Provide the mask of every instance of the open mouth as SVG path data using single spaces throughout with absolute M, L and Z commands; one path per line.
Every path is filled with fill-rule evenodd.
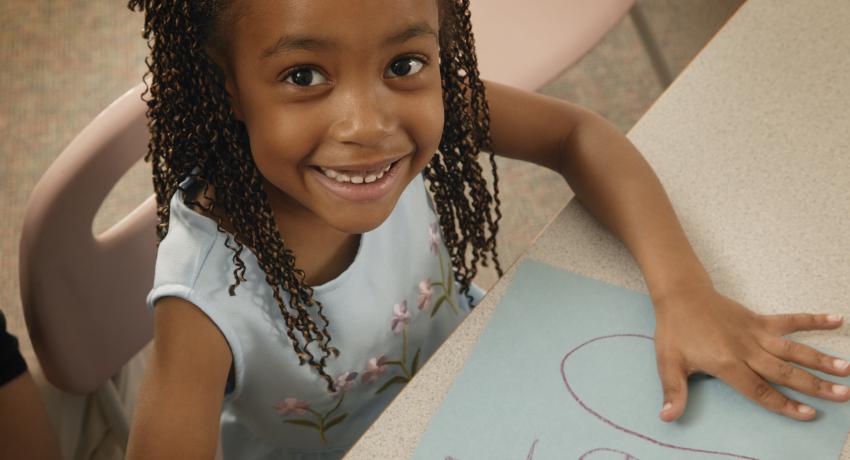
M 391 169 L 395 162 L 388 164 L 384 167 L 372 170 L 358 171 L 339 170 L 323 167 L 318 167 L 321 172 L 327 177 L 340 183 L 367 184 L 375 182 L 383 178 L 386 173 Z
M 395 189 L 398 182 L 403 174 L 398 173 L 409 159 L 411 155 L 407 155 L 388 163 L 375 165 L 363 170 L 345 169 L 339 169 L 321 166 L 312 166 L 315 172 L 319 182 L 329 191 L 341 198 L 356 202 L 369 202 L 380 199 Z

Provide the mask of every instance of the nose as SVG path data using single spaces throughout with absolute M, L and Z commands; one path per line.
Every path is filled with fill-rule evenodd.
M 333 110 L 336 115 L 336 119 L 330 129 L 331 138 L 343 144 L 352 144 L 365 147 L 376 147 L 383 143 L 395 133 L 399 126 L 399 118 L 393 106 L 392 96 L 385 87 L 369 85 L 361 85 L 350 88 L 337 88 L 337 103 Z

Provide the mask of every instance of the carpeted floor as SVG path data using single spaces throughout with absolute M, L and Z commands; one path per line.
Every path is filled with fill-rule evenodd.
M 6 314 L 10 330 L 20 338 L 21 348 L 43 390 L 52 391 L 41 376 L 26 330 L 20 306 L 17 261 L 21 222 L 27 197 L 42 173 L 79 130 L 116 97 L 141 80 L 147 48 L 140 34 L 143 16 L 125 9 L 126 1 L 90 0 L 4 0 L 0 5 L 0 101 L 0 216 L 0 308 Z M 630 18 L 623 19 L 593 51 L 541 91 L 545 94 L 570 100 L 602 114 L 625 133 L 663 92 Z M 508 160 L 499 160 L 504 214 L 499 245 L 505 267 L 518 257 L 549 219 L 562 207 L 572 195 L 559 176 L 535 166 Z M 674 75 L 682 70 L 744 0 L 639 0 Z M 105 229 L 151 193 L 148 165 L 140 163 L 119 183 L 102 208 L 95 223 L 95 230 Z M 486 288 L 496 280 L 493 272 L 484 272 L 477 281 Z M 54 417 L 59 408 L 48 407 Z

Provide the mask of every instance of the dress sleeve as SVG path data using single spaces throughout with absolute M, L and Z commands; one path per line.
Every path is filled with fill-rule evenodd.
M 182 208 L 175 208 L 173 203 L 172 212 L 172 225 L 167 236 L 161 241 L 158 251 L 155 272 L 154 286 L 147 296 L 147 306 L 152 311 L 160 297 L 176 297 L 190 302 L 207 316 L 219 330 L 229 346 L 232 357 L 232 363 L 225 392 L 225 401 L 236 397 L 241 387 L 242 358 L 240 341 L 225 312 L 222 303 L 227 301 L 208 295 L 209 289 L 205 289 L 199 279 L 204 271 L 221 263 L 215 252 L 216 245 L 224 245 L 212 223 L 208 225 L 199 219 L 187 214 Z

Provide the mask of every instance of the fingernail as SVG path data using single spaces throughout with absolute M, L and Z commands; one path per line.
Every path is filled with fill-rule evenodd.
M 831 314 L 827 316 L 827 320 L 830 322 L 840 322 L 843 320 L 843 316 L 839 314 Z
M 837 395 L 839 396 L 843 396 L 850 392 L 850 387 L 836 384 L 832 386 L 832 392 Z
M 812 407 L 802 404 L 801 403 L 798 407 L 798 412 L 799 412 L 806 415 L 810 415 L 814 413 L 815 411 Z
M 669 402 L 668 402 L 663 405 L 662 412 L 668 411 L 668 410 L 672 408 L 672 404 Z
M 846 370 L 850 364 L 850 362 L 848 362 L 844 360 L 838 359 L 833 360 L 833 365 L 837 370 L 842 371 Z

